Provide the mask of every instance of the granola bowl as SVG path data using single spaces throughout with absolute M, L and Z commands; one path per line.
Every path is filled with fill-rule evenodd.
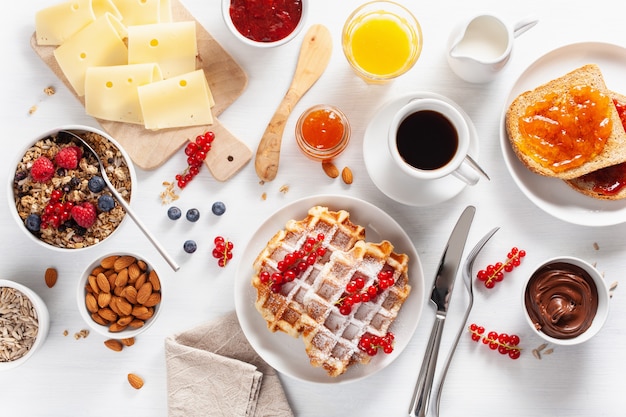
M 91 329 L 100 334 L 110 338 L 121 339 L 134 337 L 148 329 L 156 321 L 161 309 L 161 281 L 157 272 L 145 258 L 137 254 L 131 253 L 113 253 L 98 258 L 87 267 L 79 280 L 77 290 L 77 303 L 80 314 Z
M 0 371 L 11 369 L 23 364 L 37 352 L 45 342 L 49 329 L 50 319 L 48 310 L 43 300 L 31 289 L 15 281 L 0 279 Z
M 47 131 L 31 141 L 12 166 L 8 188 L 10 209 L 20 227 L 30 239 L 49 248 L 64 250 L 73 250 L 93 247 L 115 233 L 126 217 L 126 213 L 104 184 L 96 158 L 67 131 L 78 135 L 90 144 L 99 155 L 112 183 L 126 200 L 130 203 L 132 187 L 136 182 L 136 175 L 130 157 L 116 141 L 105 132 L 88 126 L 70 125 Z

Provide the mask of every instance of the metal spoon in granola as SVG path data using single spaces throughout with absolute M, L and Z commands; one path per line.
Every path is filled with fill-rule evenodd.
M 67 130 L 64 130 L 59 132 L 61 133 L 68 134 L 81 143 L 97 160 L 102 177 L 110 191 L 118 202 L 123 208 L 148 239 L 163 257 L 174 271 L 177 271 L 180 267 L 174 259 L 167 253 L 165 249 L 156 239 L 137 216 L 128 203 L 121 195 L 111 182 L 100 157 L 96 151 L 81 137 L 75 133 Z

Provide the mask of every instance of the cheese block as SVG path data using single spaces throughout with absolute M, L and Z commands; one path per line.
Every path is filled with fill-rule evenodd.
M 88 67 L 97 66 L 103 66 L 124 65 L 128 63 L 128 51 L 123 39 L 126 35 L 126 29 L 116 17 L 110 13 L 106 13 L 82 29 L 56 49 L 54 55 L 61 69 L 78 96 L 83 96 L 85 88 L 85 75 Z
M 170 0 L 112 0 L 122 15 L 122 20 L 125 26 L 151 24 L 172 21 L 172 16 Z
M 138 87 L 138 93 L 144 119 L 144 124 L 147 129 L 158 129 L 189 126 L 208 125 L 213 123 L 211 108 L 214 102 L 204 71 L 200 69 L 189 73 Z
M 169 78 L 191 72 L 196 69 L 197 43 L 195 22 L 191 21 L 173 22 L 134 26 L 128 26 L 128 63 L 133 64 L 154 62 L 158 64 L 161 69 L 164 78 Z
M 86 72 L 85 85 L 85 107 L 87 114 L 100 119 L 139 124 L 144 124 L 142 111 L 138 95 L 138 87 L 143 85 L 162 80 L 161 72 L 157 64 L 152 63 L 144 64 L 89 67 Z

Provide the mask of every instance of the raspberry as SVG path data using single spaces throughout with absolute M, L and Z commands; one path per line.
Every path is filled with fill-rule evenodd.
M 75 146 L 67 146 L 69 147 L 62 148 L 57 154 L 55 158 L 55 163 L 60 167 L 67 169 L 73 169 L 77 168 L 78 162 L 82 156 L 82 151 L 79 147 Z
M 33 180 L 37 182 L 44 183 L 50 180 L 54 176 L 55 170 L 54 166 L 51 160 L 44 156 L 40 156 L 33 164 L 31 168 L 31 176 Z
M 89 228 L 95 223 L 97 214 L 95 206 L 91 203 L 87 202 L 83 202 L 82 204 L 74 206 L 71 210 L 71 215 L 78 225 L 85 228 Z

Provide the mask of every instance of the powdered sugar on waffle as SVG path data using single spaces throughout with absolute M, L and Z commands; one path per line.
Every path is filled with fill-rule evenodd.
M 324 207 L 315 206 L 311 209 L 306 219 L 300 221 L 290 220 L 284 229 L 277 233 L 255 260 L 254 267 L 256 274 L 251 282 L 257 290 L 256 308 L 266 320 L 271 331 L 281 330 L 295 337 L 303 336 L 306 351 L 313 366 L 322 366 L 331 377 L 341 375 L 354 363 L 369 363 L 371 357 L 357 347 L 360 339 L 364 333 L 381 336 L 385 335 L 410 291 L 408 283 L 408 256 L 394 253 L 392 244 L 387 241 L 375 244 L 365 241 L 364 228 L 350 222 L 346 211 L 332 212 Z M 308 237 L 323 233 L 325 238 L 321 245 L 326 248 L 326 254 L 305 270 L 299 278 L 284 285 L 279 293 L 273 293 L 267 284 L 262 284 L 258 276 L 262 271 L 275 272 L 279 261 L 287 254 L 301 248 Z M 395 284 L 368 302 L 356 304 L 349 315 L 342 315 L 336 306 L 345 293 L 346 284 L 357 276 L 363 278 L 367 286 L 375 283 L 378 273 L 383 270 L 393 270 Z

